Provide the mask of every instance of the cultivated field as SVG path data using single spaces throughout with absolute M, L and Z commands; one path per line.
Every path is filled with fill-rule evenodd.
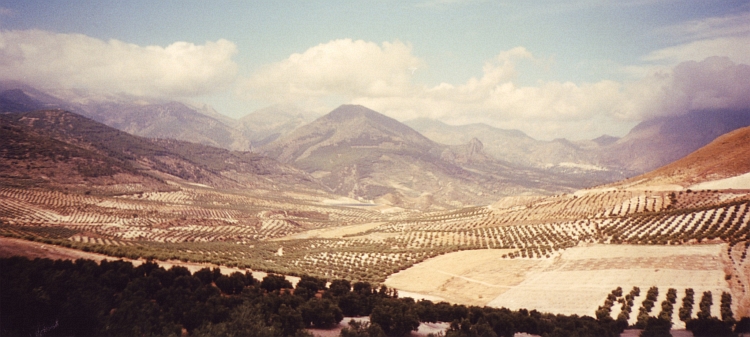
M 723 292 L 732 292 L 725 279 L 728 262 L 725 257 L 726 245 L 716 244 L 689 246 L 644 246 L 595 244 L 568 249 L 553 259 L 503 259 L 503 250 L 475 250 L 452 253 L 428 260 L 389 277 L 384 284 L 400 290 L 421 294 L 455 303 L 463 303 L 482 306 L 506 307 L 514 310 L 524 308 L 569 315 L 573 314 L 593 316 L 598 307 L 602 305 L 610 292 L 620 286 L 626 293 L 634 287 L 641 288 L 641 295 L 635 298 L 635 314 L 630 314 L 630 322 L 635 324 L 637 309 L 645 298 L 646 292 L 652 285 L 662 290 L 656 302 L 661 303 L 666 297 L 667 289 L 676 288 L 681 298 L 685 289 L 692 288 L 698 295 L 710 290 L 717 297 Z M 714 300 L 712 310 L 715 315 L 719 312 L 719 302 Z M 619 305 L 612 309 L 612 318 L 616 318 L 621 309 Z M 677 329 L 685 326 L 675 316 L 673 320 Z M 691 316 L 696 317 L 697 309 Z
M 685 289 L 693 288 L 697 303 L 704 291 L 711 291 L 715 299 L 712 309 L 715 316 L 722 291 L 732 295 L 732 307 L 737 317 L 750 314 L 748 247 L 750 243 L 750 190 L 704 190 L 696 191 L 590 190 L 556 196 L 507 198 L 493 205 L 423 213 L 389 209 L 387 213 L 372 205 L 338 204 L 312 195 L 253 191 L 224 191 L 196 185 L 176 184 L 171 191 L 136 192 L 125 184 L 92 191 L 0 187 L 0 235 L 120 257 L 186 261 L 275 272 L 290 275 L 309 274 L 320 277 L 381 282 L 398 289 L 458 303 L 534 309 L 567 314 L 594 315 L 600 305 L 608 308 L 613 319 L 621 313 L 621 303 L 607 304 L 604 299 L 619 286 L 626 295 L 636 285 L 642 293 L 628 306 L 630 322 L 635 320 L 647 290 L 654 286 L 659 289 L 656 302 L 661 303 L 671 287 L 681 300 Z M 624 300 L 623 294 L 612 301 Z

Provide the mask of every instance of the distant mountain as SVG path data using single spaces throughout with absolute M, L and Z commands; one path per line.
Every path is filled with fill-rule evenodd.
M 260 147 L 278 138 L 291 132 L 299 127 L 312 121 L 314 118 L 311 114 L 293 106 L 275 105 L 255 111 L 239 119 L 242 126 L 244 136 L 250 140 L 253 147 Z
M 0 82 L 0 89 L 6 89 L 0 93 L 0 112 L 22 112 L 43 109 L 61 109 L 77 113 L 123 131 L 143 137 L 174 139 L 181 140 L 234 150 L 250 150 L 250 143 L 239 124 L 226 117 L 222 117 L 208 106 L 192 107 L 180 102 L 138 98 L 121 95 L 94 95 L 88 92 L 79 90 L 49 90 L 45 92 L 17 82 Z
M 228 189 L 260 188 L 273 190 L 290 189 L 325 190 L 313 177 L 304 172 L 251 152 L 239 152 L 174 140 L 159 140 L 137 137 L 76 114 L 60 110 L 45 110 L 24 113 L 0 114 L 3 141 L 0 145 L 0 158 L 3 164 L 0 171 L 4 177 L 24 176 L 34 181 L 65 184 L 75 184 L 94 179 L 95 185 L 103 185 L 119 183 L 137 183 L 150 188 L 164 188 L 164 180 L 180 180 Z
M 619 186 L 644 188 L 671 185 L 677 185 L 685 187 L 704 182 L 728 178 L 750 173 L 750 127 L 744 127 L 720 136 L 710 143 L 685 157 L 648 173 L 634 177 L 623 182 L 614 185 Z
M 123 131 L 142 137 L 172 139 L 180 140 L 233 150 L 245 151 L 250 149 L 250 141 L 244 137 L 242 129 L 228 125 L 218 119 L 199 112 L 182 103 L 174 102 L 140 104 L 129 102 L 113 102 L 91 103 L 81 110 L 82 114 L 95 120 Z
M 73 107 L 71 104 L 32 87 L 16 81 L 0 81 L 0 113 L 5 112 L 22 112 L 43 109 L 53 109 L 57 108 L 64 109 L 69 109 Z
M 353 105 L 343 105 L 324 116 L 260 148 L 263 153 L 282 162 L 292 164 L 320 178 L 323 183 L 337 193 L 353 197 L 412 207 L 452 207 L 493 202 L 502 196 L 522 193 L 549 194 L 572 190 L 576 183 L 552 174 L 494 159 L 485 153 L 483 143 L 477 139 L 470 139 L 463 145 L 445 145 L 434 142 L 408 126 L 365 107 Z
M 28 96 L 23 90 L 17 89 L 12 89 L 0 92 L 0 112 L 21 112 L 42 109 L 44 108 L 44 104 Z
M 578 145 L 562 139 L 550 141 L 540 141 L 532 138 L 521 131 L 501 129 L 480 123 L 456 126 L 446 124 L 439 121 L 428 119 L 414 119 L 405 123 L 435 142 L 452 145 L 465 143 L 475 138 L 481 141 L 484 145 L 484 151 L 494 158 L 521 165 L 542 168 L 549 168 L 565 163 L 571 163 L 591 165 L 597 164 L 589 150 L 583 149 Z
M 557 173 L 579 175 L 596 174 L 601 176 L 601 181 L 613 181 L 650 171 L 679 159 L 707 144 L 717 137 L 738 128 L 750 125 L 750 111 L 693 111 L 684 115 L 663 117 L 645 121 L 633 128 L 626 136 L 619 138 L 605 135 L 589 141 L 578 141 L 572 142 L 565 139 L 557 139 L 550 141 L 538 141 L 517 130 L 503 130 L 483 124 L 474 124 L 453 126 L 429 119 L 420 119 L 404 122 L 432 140 L 440 143 L 453 144 L 461 143 L 477 137 L 484 145 L 484 151 L 491 156 L 511 163 L 547 169 Z
M 720 110 L 716 111 L 693 111 L 685 115 L 664 117 L 654 119 L 642 122 L 632 129 L 627 135 L 613 143 L 600 148 L 597 155 L 601 164 L 610 167 L 617 167 L 637 173 L 643 173 L 671 163 L 699 149 L 725 133 L 750 125 L 750 110 L 735 111 Z

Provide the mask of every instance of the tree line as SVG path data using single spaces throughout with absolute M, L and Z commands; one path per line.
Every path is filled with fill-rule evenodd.
M 307 328 L 330 328 L 339 324 L 345 316 L 369 316 L 369 323 L 352 323 L 340 332 L 343 337 L 403 336 L 416 329 L 421 322 L 451 322 L 445 337 L 481 336 L 485 337 L 510 336 L 518 332 L 548 336 L 618 336 L 624 327 L 618 321 L 581 316 L 552 315 L 535 311 L 456 305 L 398 297 L 397 291 L 383 286 L 378 287 L 366 282 L 331 281 L 303 275 L 295 287 L 282 276 L 270 274 L 261 280 L 254 279 L 250 273 L 221 274 L 219 269 L 204 268 L 194 273 L 180 266 L 165 269 L 150 261 L 137 266 L 125 261 L 57 260 L 14 257 L 0 260 L 0 336 L 210 336 L 255 337 L 311 336 Z

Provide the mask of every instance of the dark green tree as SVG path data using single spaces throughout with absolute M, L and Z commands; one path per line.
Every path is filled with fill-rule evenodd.
M 399 337 L 419 328 L 419 319 L 412 307 L 404 302 L 397 299 L 384 299 L 375 305 L 370 316 L 370 321 L 375 324 L 378 324 L 386 335 Z

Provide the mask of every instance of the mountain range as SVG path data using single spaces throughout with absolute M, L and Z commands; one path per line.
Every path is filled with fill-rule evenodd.
M 170 184 L 166 181 L 190 183 L 225 189 L 303 190 L 313 193 L 325 193 L 325 187 L 303 171 L 250 152 L 234 151 L 176 140 L 152 139 L 135 136 L 102 124 L 80 115 L 62 110 L 39 110 L 30 112 L 0 114 L 0 139 L 3 143 L 0 147 L 0 180 L 7 185 L 23 184 L 31 186 L 43 185 L 87 188 L 126 185 L 137 191 L 170 190 Z
M 75 91 L 40 90 L 17 83 L 0 83 L 0 111 L 13 114 L 2 116 L 10 129 L 4 129 L 6 139 L 28 139 L 27 145 L 40 142 L 52 148 L 88 144 L 81 149 L 98 149 L 98 157 L 87 160 L 119 168 L 102 171 L 134 174 L 148 170 L 211 186 L 233 187 L 270 186 L 269 179 L 287 187 L 306 188 L 362 200 L 409 208 L 448 208 L 491 203 L 507 195 L 549 195 L 614 182 L 664 166 L 700 148 L 723 134 L 750 124 L 750 111 L 693 111 L 683 115 L 658 118 L 642 122 L 621 138 L 607 136 L 581 141 L 558 139 L 547 141 L 536 140 L 517 130 L 505 130 L 482 124 L 454 126 L 433 120 L 419 119 L 403 123 L 362 106 L 344 105 L 317 119 L 310 113 L 294 107 L 279 105 L 255 111 L 238 120 L 223 116 L 207 105 L 137 98 L 119 95 L 97 96 Z M 104 159 L 108 156 L 132 155 L 130 147 L 151 149 L 137 157 L 113 164 Z M 69 130 L 68 138 L 76 129 L 99 130 L 86 136 L 79 134 L 75 141 L 60 136 L 61 130 Z M 64 109 L 89 118 L 55 116 L 51 108 Z M 21 112 L 44 109 L 46 116 L 16 118 Z M 112 139 L 120 143 L 115 150 L 101 150 L 111 146 Z M 91 134 L 107 134 L 114 138 L 91 138 Z M 51 127 L 55 123 L 62 123 L 69 128 Z M 124 140 L 128 134 L 144 137 Z M 43 122 L 25 123 L 31 120 L 48 120 Z M 96 121 L 115 129 L 106 129 Z

